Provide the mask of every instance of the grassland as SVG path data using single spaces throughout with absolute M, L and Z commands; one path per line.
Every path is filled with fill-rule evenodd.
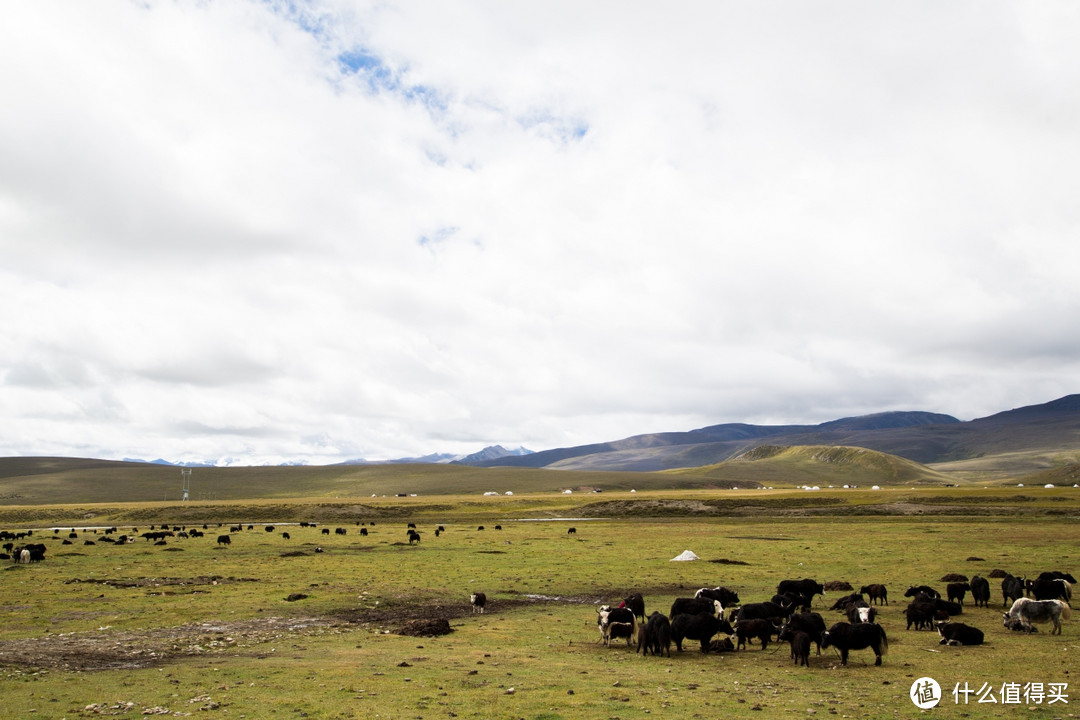
M 443 495 L 518 494 L 641 491 L 702 490 L 813 486 L 947 487 L 953 484 L 971 488 L 1077 483 L 1080 468 L 1066 456 L 1047 458 L 1036 476 L 1019 473 L 1021 468 L 1031 468 L 1031 460 L 1015 465 L 1018 474 L 1007 473 L 1011 455 L 997 455 L 997 470 L 991 470 L 987 460 L 927 466 L 884 453 L 853 447 L 813 446 L 762 446 L 725 463 L 659 472 L 596 472 L 518 468 L 478 468 L 458 465 L 416 464 L 194 468 L 190 480 L 191 500 L 199 502 L 292 502 L 296 499 L 333 504 L 344 498 L 351 501 L 415 496 L 427 498 Z M 126 502 L 169 503 L 179 500 L 182 481 L 177 467 L 152 464 L 66 458 L 0 458 L 0 506 L 48 506 Z
M 234 718 L 513 718 L 780 717 L 825 714 L 852 717 L 908 717 L 919 713 L 907 697 L 911 682 L 926 675 L 939 680 L 947 695 L 936 711 L 951 717 L 1068 717 L 1080 694 L 1072 687 L 1070 705 L 954 705 L 954 684 L 1069 683 L 1080 648 L 1079 617 L 1066 622 L 1063 636 L 1011 634 L 1001 627 L 998 583 L 989 609 L 966 608 L 962 619 L 986 631 L 988 645 L 966 649 L 938 646 L 936 633 L 904 630 L 902 592 L 910 583 L 942 586 L 945 573 L 988 574 L 996 568 L 1019 574 L 1080 567 L 1080 489 L 899 487 L 872 490 L 647 490 L 565 495 L 557 491 L 483 497 L 480 488 L 503 489 L 485 481 L 468 493 L 409 497 L 285 497 L 195 502 L 118 502 L 0 506 L 0 528 L 37 527 L 50 548 L 45 563 L 0 569 L 0 717 L 134 717 L 161 713 Z M 879 617 L 891 640 L 884 666 L 874 667 L 871 653 L 859 650 L 845 669 L 829 649 L 801 670 L 790 663 L 786 647 L 705 656 L 693 648 L 669 658 L 643 657 L 624 647 L 602 647 L 595 625 L 595 606 L 640 590 L 650 613 L 705 585 L 729 585 L 747 601 L 767 599 L 782 578 L 888 584 L 892 602 Z M 162 523 L 208 526 L 206 537 L 111 546 L 84 525 L 135 524 L 141 530 Z M 230 547 L 217 546 L 218 523 L 242 520 L 254 527 L 233 533 Z M 477 589 L 490 596 L 487 614 L 470 614 L 467 595 Z M 450 634 L 418 637 L 415 624 L 448 621 Z M 418 546 L 406 543 L 405 523 L 415 522 L 424 535 Z M 815 601 L 829 623 L 841 618 L 826 608 L 840 592 Z M 670 562 L 686 548 L 703 558 L 695 563 Z M 73 528 L 77 536 L 69 546 L 60 542 Z M 327 524 L 348 534 L 321 534 Z M 317 528 L 280 523 L 318 521 Z

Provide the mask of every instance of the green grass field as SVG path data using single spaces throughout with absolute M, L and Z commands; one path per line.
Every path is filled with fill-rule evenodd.
M 927 675 L 938 680 L 947 695 L 935 712 L 951 717 L 1070 717 L 1080 700 L 1080 691 L 1070 685 L 1080 654 L 1079 617 L 1066 621 L 1062 636 L 1013 634 L 1002 628 L 1000 583 L 993 580 L 990 609 L 967 607 L 961 619 L 984 630 L 988 644 L 970 648 L 940 647 L 936 632 L 905 630 L 903 590 L 913 583 L 944 589 L 944 574 L 985 575 L 998 568 L 1017 574 L 1080 569 L 1080 496 L 1073 490 L 999 488 L 804 492 L 671 491 L 564 496 L 556 493 L 490 497 L 472 495 L 327 501 L 323 498 L 231 503 L 156 503 L 0 508 L 1 527 L 47 526 L 40 518 L 65 518 L 78 536 L 70 546 L 51 539 L 46 562 L 0 569 L 0 717 L 140 717 L 153 714 L 259 718 L 509 718 L 782 717 L 821 714 L 854 717 L 911 717 L 921 713 L 907 697 L 913 680 Z M 883 667 L 873 667 L 873 653 L 857 650 L 846 668 L 829 648 L 800 670 L 791 663 L 786 646 L 704 656 L 691 643 L 670 658 L 641 657 L 625 647 L 600 645 L 595 607 L 640 590 L 650 613 L 703 586 L 725 585 L 738 591 L 744 602 L 769 599 L 781 578 L 887 584 L 892 602 L 879 616 L 891 642 Z M 205 537 L 114 547 L 70 519 L 90 515 L 93 524 L 170 522 L 211 524 Z M 983 684 L 1068 683 L 1069 704 L 955 704 L 951 690 L 964 682 L 977 691 Z M 243 517 L 255 525 L 219 549 L 215 516 L 229 523 Z M 412 637 L 409 622 L 448 620 L 452 633 L 436 637 Z M 488 613 L 471 614 L 467 596 L 476 589 L 489 595 Z M 320 528 L 281 525 L 267 533 L 261 521 L 281 522 L 318 519 Z M 842 618 L 827 609 L 840 592 L 814 602 L 829 624 Z M 404 531 L 410 520 L 424 533 L 419 545 L 408 545 Z M 904 510 L 887 516 L 866 509 L 884 505 Z M 689 548 L 701 561 L 670 562 Z M 362 538 L 355 522 L 375 523 Z

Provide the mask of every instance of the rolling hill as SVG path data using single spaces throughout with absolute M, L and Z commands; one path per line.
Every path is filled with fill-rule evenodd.
M 744 424 L 723 424 L 690 431 L 635 436 L 617 441 L 543 451 L 526 456 L 481 462 L 480 466 L 530 467 L 569 470 L 654 471 L 712 465 L 733 459 L 760 445 L 860 447 L 892 455 L 971 479 L 991 480 L 1038 472 L 1080 460 L 1080 395 L 1070 395 L 1044 404 L 1024 407 L 965 422 L 948 415 L 924 412 L 893 412 L 841 419 L 815 425 L 764 426 Z
M 942 485 L 968 483 L 1074 484 L 1080 475 L 1080 395 L 1072 395 L 1041 405 L 1025 407 L 966 422 L 947 415 L 917 412 L 883 413 L 807 426 L 716 425 L 691 431 L 642 435 L 611 442 L 478 461 L 474 464 L 409 464 L 195 468 L 191 486 L 192 501 L 307 499 L 313 501 L 386 496 L 622 490 L 646 490 L 860 485 Z M 0 457 L 0 506 L 74 503 L 157 502 L 179 500 L 181 480 L 177 467 L 162 464 L 72 458 Z
M 755 484 L 765 486 L 840 486 L 845 485 L 870 487 L 874 485 L 886 486 L 897 485 L 951 484 L 953 480 L 947 475 L 922 465 L 896 456 L 862 448 L 839 446 L 794 446 L 760 445 L 730 460 L 710 466 L 667 471 L 673 474 L 712 478 L 716 480 L 751 487 Z

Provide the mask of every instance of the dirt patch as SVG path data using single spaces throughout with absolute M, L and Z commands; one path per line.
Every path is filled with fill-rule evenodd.
M 183 578 L 173 577 L 151 577 L 119 579 L 99 578 L 80 579 L 76 578 L 65 581 L 65 584 L 75 584 L 82 583 L 101 584 L 119 588 L 177 586 L 194 586 L 217 585 L 247 582 L 258 582 L 258 578 L 245 578 L 227 577 L 212 575 Z
M 648 517 L 671 516 L 707 515 L 715 514 L 715 510 L 702 501 L 694 500 L 636 500 L 630 501 L 616 500 L 591 503 L 583 506 L 575 511 L 583 517 L 632 517 L 643 516 Z
M 398 630 L 398 634 L 413 637 L 429 637 L 445 635 L 451 633 L 452 629 L 447 618 L 437 618 L 435 619 L 413 620 L 402 625 Z
M 143 629 L 126 631 L 106 629 L 95 631 L 62 634 L 0 642 L 0 665 L 31 669 L 50 668 L 72 671 L 86 671 L 156 667 L 182 657 L 199 656 L 271 641 L 284 635 L 298 633 L 310 634 L 333 626 L 324 618 L 287 618 L 273 617 L 226 623 L 207 622 L 168 628 Z
M 427 601 L 407 603 L 391 601 L 374 606 L 349 609 L 321 616 L 270 617 L 228 622 L 211 621 L 173 627 L 124 630 L 105 628 L 93 631 L 47 635 L 43 637 L 0 641 L 0 665 L 26 670 L 57 669 L 68 671 L 96 671 L 158 667 L 184 658 L 218 654 L 252 652 L 258 646 L 288 637 L 352 632 L 360 630 L 424 637 L 443 635 L 451 631 L 450 622 L 471 614 L 470 605 L 440 605 Z M 513 598 L 489 601 L 487 611 L 501 611 L 553 600 L 543 598 Z M 146 578 L 139 581 L 162 582 L 163 578 Z M 176 582 L 190 583 L 193 579 L 174 578 Z

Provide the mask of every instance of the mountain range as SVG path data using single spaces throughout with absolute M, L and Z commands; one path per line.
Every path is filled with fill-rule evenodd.
M 724 462 L 761 446 L 849 446 L 875 450 L 926 465 L 950 465 L 961 468 L 967 463 L 973 473 L 989 463 L 1012 472 L 1033 472 L 1080 460 L 1080 395 L 1074 394 L 1043 404 L 1017 408 L 966 422 L 949 415 L 926 412 L 897 411 L 839 419 L 815 425 L 757 425 L 738 423 L 720 424 L 688 431 L 638 435 L 609 442 L 547 450 L 528 454 L 457 462 L 482 467 L 521 467 L 575 470 L 632 471 L 654 471 L 703 466 Z
M 501 445 L 488 446 L 477 452 L 465 455 L 446 453 L 436 453 L 415 457 L 405 457 L 379 461 L 371 461 L 361 458 L 348 460 L 337 464 L 344 465 L 399 464 L 433 464 L 456 463 L 472 465 L 501 458 L 526 455 L 534 452 L 526 448 L 507 449 Z M 122 462 L 141 463 L 179 467 L 201 468 L 242 466 L 247 463 L 226 458 L 215 461 L 198 461 L 174 462 L 160 458 L 153 460 L 125 457 Z M 278 464 L 284 466 L 299 466 L 308 464 L 304 462 L 288 462 Z

